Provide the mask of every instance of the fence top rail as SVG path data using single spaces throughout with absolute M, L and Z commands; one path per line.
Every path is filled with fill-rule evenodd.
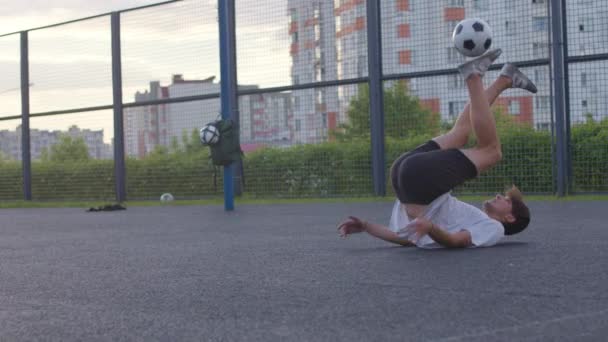
M 135 7 L 125 9 L 121 10 L 108 12 L 91 16 L 76 19 L 62 22 L 34 28 L 3 34 L 0 34 L 0 38 L 13 35 L 19 34 L 22 32 L 26 32 L 45 29 L 60 26 L 74 23 L 89 20 L 111 15 L 113 13 L 121 13 L 150 8 L 183 1 L 184 0 L 169 0 L 152 4 Z

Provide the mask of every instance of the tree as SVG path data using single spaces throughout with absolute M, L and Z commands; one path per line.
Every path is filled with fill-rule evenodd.
M 404 82 L 395 82 L 391 88 L 385 89 L 384 94 L 384 110 L 385 134 L 387 137 L 404 138 L 421 135 L 435 135 L 439 133 L 440 129 L 440 115 L 422 106 L 418 98 L 409 95 L 409 90 Z M 367 84 L 361 84 L 357 96 L 352 99 L 349 105 L 348 111 L 349 123 L 340 125 L 337 131 L 331 133 L 340 140 L 349 140 L 353 138 L 358 138 L 370 136 L 369 92 L 369 88 Z
M 63 134 L 59 137 L 59 141 L 51 146 L 50 150 L 44 149 L 41 154 L 41 159 L 44 161 L 62 162 L 71 161 L 85 161 L 90 159 L 88 148 L 83 138 L 81 137 L 72 138 L 70 135 Z
M 0 151 L 0 163 L 7 161 L 9 161 L 11 158 L 6 154 L 2 151 Z
M 187 130 L 182 131 L 182 138 L 183 148 L 184 152 L 189 153 L 195 153 L 201 151 L 201 145 L 200 140 L 199 133 L 198 129 L 194 128 L 189 134 Z
M 178 140 L 176 136 L 173 136 L 171 141 L 170 150 L 171 153 L 177 153 L 181 151 Z

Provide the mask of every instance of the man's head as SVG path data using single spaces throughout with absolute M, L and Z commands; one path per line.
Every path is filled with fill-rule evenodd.
M 511 235 L 516 234 L 524 230 L 528 225 L 530 221 L 530 211 L 523 201 L 523 197 L 520 191 L 513 185 L 511 189 L 507 190 L 504 196 L 500 194 L 493 198 L 484 202 L 482 207 L 488 216 L 501 222 L 505 229 L 505 235 Z

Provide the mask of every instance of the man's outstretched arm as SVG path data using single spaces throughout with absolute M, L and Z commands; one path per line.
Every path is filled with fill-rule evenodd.
M 404 238 L 399 237 L 396 233 L 384 226 L 362 220 L 361 219 L 351 216 L 337 227 L 341 237 L 346 237 L 351 234 L 363 232 L 366 232 L 371 235 L 382 240 L 408 247 L 416 246 L 415 244 Z
M 396 233 L 384 226 L 377 224 L 368 222 L 364 222 L 365 230 L 368 234 L 381 239 L 385 241 L 409 247 L 410 246 L 415 246 L 415 244 L 408 240 L 404 238 L 399 237 Z

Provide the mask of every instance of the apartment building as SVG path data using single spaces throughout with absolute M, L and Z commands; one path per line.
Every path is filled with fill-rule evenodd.
M 451 69 L 456 67 L 465 60 L 453 47 L 451 35 L 456 24 L 466 17 L 480 17 L 487 21 L 494 31 L 493 46 L 502 48 L 504 52 L 500 61 L 525 61 L 549 58 L 549 31 L 550 25 L 546 0 L 533 0 L 510 2 L 495 0 L 381 0 L 383 71 L 384 75 Z M 293 65 L 292 78 L 294 84 L 310 79 L 314 73 L 315 55 L 324 55 L 324 65 L 335 65 L 337 79 L 355 78 L 367 75 L 367 63 L 366 0 L 335 0 L 330 7 L 327 1 L 288 0 L 288 9 L 290 17 L 289 32 L 292 38 L 291 52 Z M 550 75 L 548 66 L 525 68 L 525 72 L 538 84 L 539 93 L 533 96 L 521 90 L 510 90 L 495 103 L 515 120 L 538 129 L 549 129 L 551 121 Z M 605 53 L 608 37 L 602 33 L 608 26 L 608 11 L 598 12 L 597 1 L 587 0 L 570 4 L 568 27 L 570 54 L 584 54 Z M 599 77 L 595 71 L 606 63 L 597 62 L 570 65 L 571 118 L 574 123 L 584 120 L 586 112 L 599 119 L 608 113 L 607 96 L 600 94 L 601 89 L 608 89 L 608 79 Z M 443 121 L 453 121 L 465 105 L 467 94 L 464 82 L 459 75 L 411 78 L 407 80 L 411 93 L 419 97 L 423 105 L 440 114 Z M 337 122 L 345 122 L 348 104 L 357 91 L 356 85 L 339 88 Z M 326 34 L 319 37 L 328 41 L 314 41 L 314 49 L 309 39 L 317 23 Z M 295 110 L 296 119 L 317 114 L 309 105 L 308 111 Z M 489 72 L 486 82 L 496 76 L 498 72 Z M 300 100 L 298 108 L 314 102 L 307 99 L 306 103 Z M 311 142 L 323 140 L 324 136 L 304 141 Z M 335 59 L 327 60 L 334 53 Z
M 335 17 L 333 13 L 333 3 L 329 1 L 316 1 L 288 0 L 289 26 L 288 30 L 291 40 L 290 54 L 292 59 L 292 66 L 291 73 L 292 83 L 296 85 L 335 80 L 340 77 L 338 73 L 336 44 Z M 321 142 L 327 139 L 329 130 L 336 128 L 339 121 L 339 103 L 338 92 L 342 90 L 337 87 L 328 87 L 292 91 L 292 95 L 294 143 L 312 143 Z
M 184 135 L 188 136 L 195 130 L 210 122 L 217 120 L 221 115 L 221 102 L 219 97 L 204 100 L 170 103 L 161 105 L 143 106 L 129 108 L 124 114 L 125 148 L 127 155 L 132 157 L 143 158 L 157 146 L 170 146 L 175 138 L 180 145 Z M 288 124 L 293 117 L 290 94 L 277 93 L 260 95 L 245 95 L 239 97 L 239 108 L 241 139 L 242 144 L 278 143 L 287 143 L 293 140 L 293 128 Z M 171 84 L 163 86 L 157 81 L 150 82 L 149 89 L 135 94 L 135 102 L 215 94 L 220 93 L 221 83 L 215 81 L 215 77 L 199 80 L 187 80 L 180 73 L 172 76 Z M 258 89 L 256 85 L 242 85 L 237 89 L 242 90 Z
M 76 126 L 72 126 L 65 131 L 55 130 L 51 131 L 47 130 L 30 129 L 30 152 L 32 160 L 39 160 L 44 150 L 49 150 L 55 144 L 59 142 L 61 135 L 68 135 L 73 138 L 82 138 L 87 146 L 90 157 L 94 159 L 113 159 L 113 154 L 112 145 L 104 143 L 104 130 L 99 130 L 81 129 Z M 22 137 L 20 124 L 14 131 L 6 130 L 0 131 L 0 151 L 11 159 L 16 160 L 21 160 L 22 156 L 21 141 Z

